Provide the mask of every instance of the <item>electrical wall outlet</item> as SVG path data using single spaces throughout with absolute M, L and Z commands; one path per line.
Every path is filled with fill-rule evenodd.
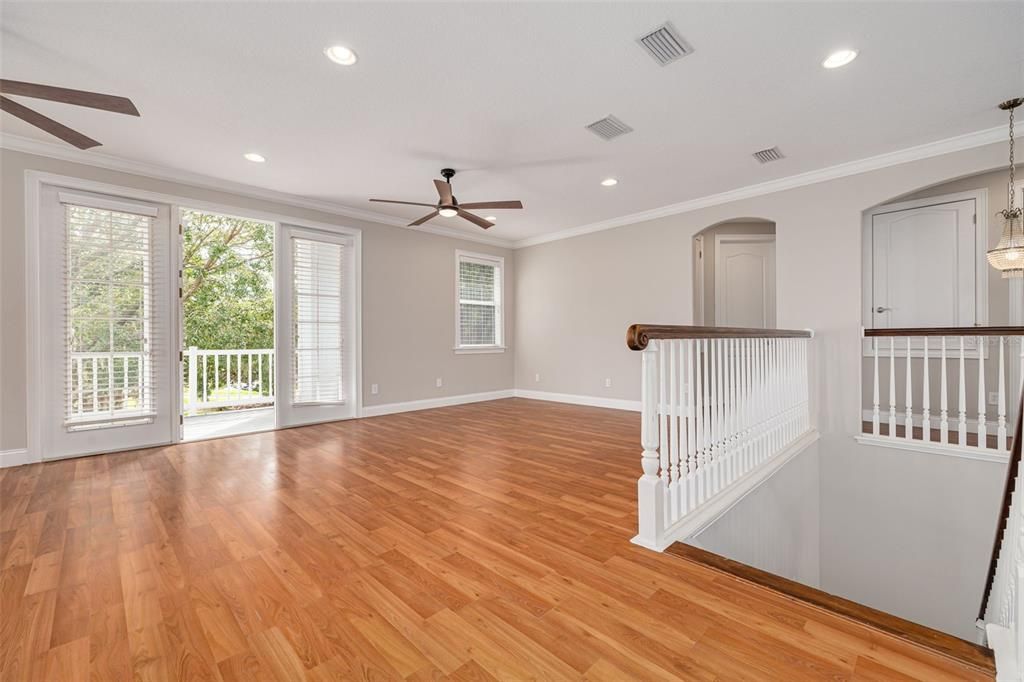
M 436 387 L 439 388 L 443 387 L 443 378 L 441 377 L 437 377 L 436 380 Z
M 605 378 L 605 387 L 608 388 L 612 387 L 612 379 L 610 378 Z
M 998 392 L 988 392 L 988 405 L 998 405 L 999 396 Z
M 536 373 L 535 376 L 535 382 L 539 382 L 538 383 L 541 381 L 541 377 L 540 373 Z
M 371 394 L 376 396 L 379 392 L 379 385 L 375 383 L 371 385 Z

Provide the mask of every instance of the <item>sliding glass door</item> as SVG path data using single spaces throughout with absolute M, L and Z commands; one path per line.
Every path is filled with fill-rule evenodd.
M 283 427 L 356 417 L 358 408 L 357 343 L 357 249 L 356 236 L 316 230 L 281 224 L 278 228 L 276 307 L 277 347 L 278 425 Z
M 150 446 L 172 441 L 176 410 L 172 398 L 171 283 L 169 206 L 44 185 L 41 192 L 39 245 L 42 268 L 39 290 L 42 358 L 40 434 L 43 459 L 50 459 Z

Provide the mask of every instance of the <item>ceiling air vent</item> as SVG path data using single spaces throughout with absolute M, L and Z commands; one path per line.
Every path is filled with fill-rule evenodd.
M 586 126 L 586 128 L 606 141 L 610 140 L 630 132 L 632 132 L 632 128 L 613 116 L 610 115 Z
M 661 26 L 637 39 L 637 41 L 659 65 L 664 66 L 681 58 L 693 52 L 693 48 L 681 37 L 669 21 Z
M 785 158 L 777 146 L 768 149 L 764 149 L 756 152 L 752 155 L 762 164 L 780 160 Z

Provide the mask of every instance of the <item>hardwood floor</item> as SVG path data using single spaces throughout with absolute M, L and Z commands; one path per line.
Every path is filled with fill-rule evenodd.
M 763 679 L 960 680 L 984 677 L 947 659 L 701 566 L 631 545 L 640 457 L 638 414 L 517 399 L 462 406 L 0 470 L 0 679 L 13 680 L 149 680 L 548 679 Z

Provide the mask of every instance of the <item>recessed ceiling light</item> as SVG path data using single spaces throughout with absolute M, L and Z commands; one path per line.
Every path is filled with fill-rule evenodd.
M 600 184 L 605 187 L 609 187 L 617 185 L 618 180 L 614 178 L 607 178 L 602 180 Z
M 324 48 L 324 54 L 332 61 L 340 65 L 347 66 L 353 65 L 357 62 L 358 58 L 355 52 L 350 48 L 340 45 L 336 45 Z
M 266 160 L 266 158 L 260 154 L 254 152 L 244 153 L 244 158 L 252 162 L 259 163 L 264 163 Z
M 839 68 L 848 64 L 854 60 L 858 54 L 857 50 L 847 49 L 841 49 L 830 54 L 822 63 L 822 67 L 829 69 Z
M 496 219 L 497 220 L 495 216 L 486 216 L 485 219 L 489 221 L 489 222 L 496 223 Z

